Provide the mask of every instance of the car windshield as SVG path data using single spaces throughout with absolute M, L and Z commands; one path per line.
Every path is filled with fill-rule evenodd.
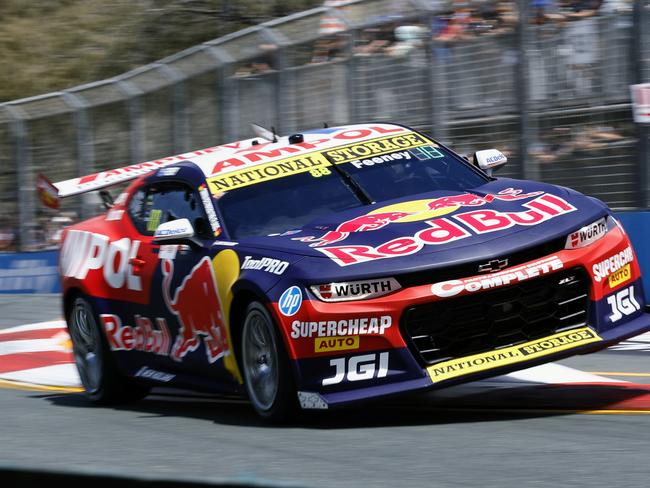
M 354 181 L 349 182 L 324 159 L 326 166 L 318 171 L 306 171 L 237 188 L 218 195 L 218 205 L 226 228 L 233 239 L 272 234 L 298 228 L 321 216 L 354 208 L 366 204 L 360 195 L 365 194 L 370 200 L 378 202 L 436 190 L 465 191 L 484 184 L 488 179 L 445 149 L 434 144 L 430 144 L 391 153 L 338 163 L 337 167 Z M 354 184 L 361 189 L 355 192 Z

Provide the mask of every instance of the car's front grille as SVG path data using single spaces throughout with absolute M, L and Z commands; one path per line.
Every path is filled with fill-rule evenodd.
M 471 294 L 457 298 L 451 298 L 407 308 L 401 319 L 401 330 L 414 352 L 427 364 L 466 356 L 518 344 L 550 335 L 585 324 L 588 316 L 589 279 L 583 268 L 578 267 L 542 277 L 523 281 L 514 285 Z
M 472 276 L 477 274 L 479 269 L 479 265 L 483 264 L 490 259 L 480 259 L 482 260 L 468 262 L 436 269 L 429 269 L 394 276 L 403 288 L 429 284 L 467 276 Z M 566 236 L 559 238 L 517 251 L 502 255 L 495 255 L 494 258 L 499 259 L 507 259 L 509 267 L 524 263 L 553 254 L 564 249 Z

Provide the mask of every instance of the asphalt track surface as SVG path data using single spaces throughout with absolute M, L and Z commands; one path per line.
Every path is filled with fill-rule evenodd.
M 647 390 L 630 388 L 613 393 L 622 403 L 646 396 L 643 408 L 599 411 L 601 397 L 603 406 L 612 400 L 612 389 L 605 385 L 548 389 L 542 394 L 525 391 L 481 405 L 441 401 L 432 395 L 405 398 L 319 415 L 302 416 L 287 426 L 269 426 L 260 421 L 245 402 L 192 396 L 184 398 L 163 391 L 139 403 L 118 408 L 94 408 L 79 394 L 0 388 L 0 465 L 100 473 L 160 479 L 229 480 L 309 487 L 379 486 L 476 487 L 603 486 L 647 486 L 650 478 L 650 402 Z M 569 359 L 562 363 L 586 371 L 597 371 L 611 378 L 639 383 L 650 383 L 650 351 L 616 351 Z M 58 297 L 0 297 L 0 328 L 60 318 Z

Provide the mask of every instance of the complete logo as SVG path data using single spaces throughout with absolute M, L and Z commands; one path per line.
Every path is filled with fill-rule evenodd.
M 283 292 L 283 294 L 281 295 L 278 303 L 280 312 L 285 316 L 289 317 L 295 315 L 301 307 L 302 303 L 302 294 L 301 289 L 297 286 L 292 286 Z

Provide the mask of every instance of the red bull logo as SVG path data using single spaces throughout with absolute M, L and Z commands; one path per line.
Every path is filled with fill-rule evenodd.
M 429 220 L 455 211 L 462 207 L 476 207 L 491 203 L 496 200 L 507 201 L 519 200 L 532 198 L 544 194 L 540 191 L 525 193 L 520 189 L 506 188 L 498 193 L 481 196 L 469 193 L 447 196 L 433 199 L 404 202 L 381 208 L 368 214 L 357 217 L 339 224 L 335 230 L 329 231 L 319 237 L 294 238 L 304 242 L 309 242 L 311 247 L 320 247 L 336 243 L 345 240 L 351 233 L 373 231 L 381 229 L 392 223 L 398 223 Z
M 338 226 L 336 230 L 328 232 L 319 238 L 309 246 L 315 247 L 327 245 L 341 241 L 347 238 L 353 232 L 361 232 L 377 230 L 382 228 L 395 221 L 410 215 L 410 212 L 386 212 L 382 213 L 370 214 L 363 215 L 342 223 Z
M 176 290 L 175 295 L 171 298 L 169 289 L 173 275 L 173 261 L 166 259 L 162 261 L 163 283 L 163 294 L 166 305 L 178 318 L 180 328 L 171 352 L 171 357 L 179 361 L 189 353 L 196 350 L 203 339 L 208 359 L 211 364 L 229 352 L 229 345 L 216 283 L 209 257 L 204 257 L 191 271 Z
M 493 201 L 495 196 L 490 194 L 483 197 L 469 193 L 465 193 L 460 195 L 442 197 L 430 201 L 427 206 L 429 210 L 434 210 L 443 209 L 449 207 L 480 206 Z

